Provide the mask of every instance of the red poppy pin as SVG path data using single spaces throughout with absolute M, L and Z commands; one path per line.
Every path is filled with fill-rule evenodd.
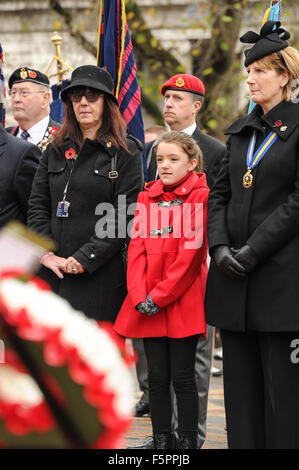
M 282 121 L 281 120 L 277 120 L 274 124 L 274 127 L 280 127 L 282 125 Z
M 68 148 L 70 149 L 66 150 L 65 155 L 66 159 L 76 159 L 77 157 L 77 155 L 74 149 L 72 148 Z
M 51 127 L 49 128 L 49 132 L 51 135 L 56 133 L 58 131 L 58 127 L 56 126 Z

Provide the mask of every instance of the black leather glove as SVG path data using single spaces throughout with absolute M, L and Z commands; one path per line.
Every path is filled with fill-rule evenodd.
M 140 313 L 145 314 L 151 316 L 157 313 L 160 309 L 153 301 L 148 294 L 146 297 L 146 302 L 142 302 L 136 305 L 138 306 L 135 307 Z
M 250 271 L 255 267 L 259 260 L 258 257 L 252 248 L 248 245 L 244 245 L 244 246 L 237 250 L 232 248 L 232 252 L 234 253 L 235 259 L 246 269 L 246 273 Z
M 225 274 L 229 277 L 233 279 L 244 279 L 246 274 L 246 269 L 240 262 L 236 260 L 232 251 L 227 245 L 219 245 L 214 248 L 212 254 L 218 268 Z

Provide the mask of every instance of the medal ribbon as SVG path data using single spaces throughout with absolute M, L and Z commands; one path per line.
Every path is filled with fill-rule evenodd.
M 274 131 L 271 131 L 270 133 L 262 143 L 253 156 L 253 154 L 256 141 L 256 132 L 255 129 L 249 143 L 247 154 L 247 168 L 253 169 L 260 161 L 264 156 L 266 153 L 274 143 L 277 140 L 278 136 Z

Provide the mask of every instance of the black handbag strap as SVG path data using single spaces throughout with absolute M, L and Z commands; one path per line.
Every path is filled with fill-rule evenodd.
M 109 173 L 109 177 L 111 181 L 112 185 L 112 190 L 113 196 L 114 198 L 115 188 L 115 182 L 119 175 L 117 169 L 116 171 L 117 161 L 117 151 L 113 157 L 112 156 L 111 163 L 111 169 Z M 126 242 L 124 245 L 124 246 L 121 251 L 122 255 L 122 258 L 125 266 L 125 270 L 126 270 L 127 258 L 127 248 L 128 246 Z
M 114 194 L 115 188 L 115 181 L 117 177 L 118 179 L 118 171 L 116 170 L 117 164 L 117 151 L 113 157 L 112 156 L 111 163 L 111 169 L 108 176 L 109 176 L 110 179 L 112 184 L 113 192 Z

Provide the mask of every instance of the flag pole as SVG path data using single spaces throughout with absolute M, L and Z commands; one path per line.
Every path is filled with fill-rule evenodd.
M 97 65 L 99 61 L 100 44 L 101 32 L 102 20 L 103 4 L 103 0 L 100 0 L 100 6 L 99 21 L 98 38 L 97 58 Z
M 125 0 L 121 0 L 121 16 L 122 20 L 121 25 L 122 23 L 121 38 L 121 48 L 119 60 L 118 74 L 117 81 L 117 85 L 115 95 L 118 99 L 120 86 L 122 71 L 122 67 L 124 52 L 125 40 L 126 30 L 125 32 L 126 26 L 126 19 L 125 4 Z

